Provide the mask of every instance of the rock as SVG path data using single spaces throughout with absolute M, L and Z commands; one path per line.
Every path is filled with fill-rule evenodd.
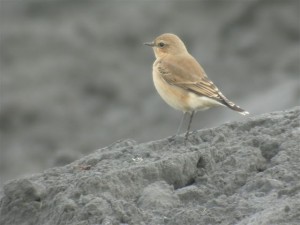
M 183 135 L 177 137 L 139 144 L 131 140 L 123 140 L 101 149 L 66 166 L 49 169 L 42 173 L 11 181 L 5 184 L 0 209 L 0 223 L 4 225 L 57 224 L 87 225 L 91 224 L 114 225 L 125 224 L 149 225 L 166 224 L 171 225 L 194 224 L 237 224 L 241 225 L 252 224 L 289 224 L 294 225 L 299 224 L 300 196 L 300 153 L 299 148 L 300 126 L 300 106 L 289 110 L 250 118 L 245 121 L 228 123 L 216 128 L 196 131 L 191 134 L 187 146 L 183 145 Z
M 156 209 L 171 209 L 178 206 L 180 204 L 179 199 L 174 192 L 174 188 L 169 185 L 164 181 L 159 181 L 149 185 L 143 190 L 141 195 L 138 200 L 137 205 L 142 209 L 146 210 L 151 208 L 155 210 Z

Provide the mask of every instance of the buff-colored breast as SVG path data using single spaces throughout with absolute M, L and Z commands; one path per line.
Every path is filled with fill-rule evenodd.
M 153 79 L 154 85 L 157 91 L 161 97 L 167 104 L 176 109 L 185 112 L 190 111 L 189 103 L 188 100 L 189 96 L 188 92 L 178 87 L 170 85 L 164 80 L 163 79 L 158 72 L 154 69 L 153 72 Z

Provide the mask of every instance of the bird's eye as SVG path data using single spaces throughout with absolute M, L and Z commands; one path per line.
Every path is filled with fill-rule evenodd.
M 161 42 L 157 44 L 159 45 L 158 46 L 161 48 L 165 46 L 166 45 L 162 42 Z

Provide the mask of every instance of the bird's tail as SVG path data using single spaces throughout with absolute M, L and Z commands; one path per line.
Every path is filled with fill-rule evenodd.
M 228 104 L 225 106 L 227 106 L 231 109 L 238 112 L 243 115 L 248 115 L 249 113 L 249 112 L 236 105 L 232 102 L 229 102 L 232 104 Z
M 248 115 L 249 113 L 249 112 L 243 109 L 237 105 L 230 101 L 221 93 L 218 94 L 223 98 L 223 99 L 222 103 L 226 106 L 233 110 L 238 112 L 243 115 Z

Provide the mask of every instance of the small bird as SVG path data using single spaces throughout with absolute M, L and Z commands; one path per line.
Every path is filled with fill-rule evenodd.
M 186 114 L 190 114 L 190 118 L 186 134 L 185 135 L 185 144 L 188 137 L 192 120 L 195 112 L 205 110 L 217 106 L 225 106 L 244 115 L 250 114 L 246 111 L 227 99 L 207 76 L 205 72 L 201 66 L 193 56 L 189 54 L 184 43 L 176 34 L 166 33 L 154 38 L 156 39 L 152 42 L 143 43 L 153 48 L 156 59 L 153 65 L 153 80 L 156 89 L 164 101 L 172 107 L 183 112 L 184 113 L 179 125 L 177 132 L 179 134 L 182 123 Z

